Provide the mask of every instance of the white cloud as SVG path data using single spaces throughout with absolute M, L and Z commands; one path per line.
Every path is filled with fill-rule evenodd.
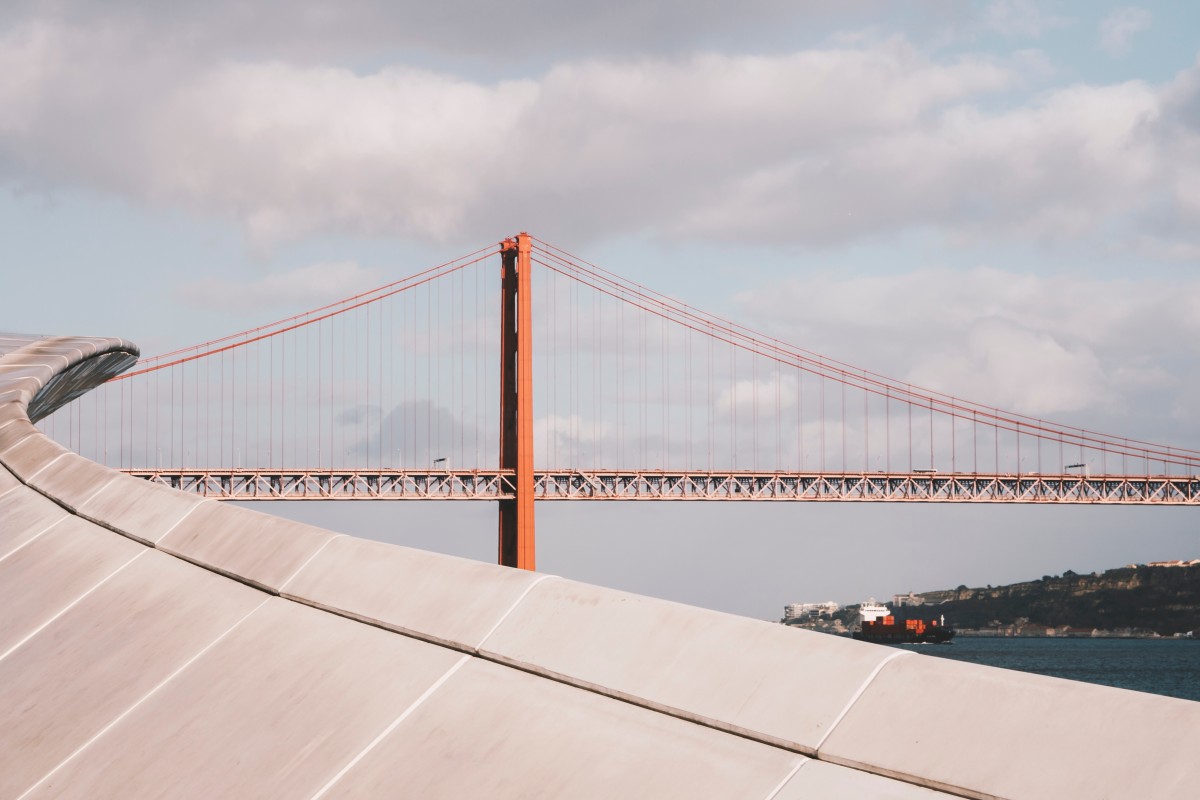
M 562 61 L 538 77 L 485 82 L 403 65 L 361 74 L 345 68 L 280 61 L 206 61 L 136 48 L 129 31 L 111 25 L 94 31 L 40 23 L 14 27 L 0 41 L 0 175 L 30 183 L 84 186 L 140 201 L 238 221 L 256 244 L 268 245 L 314 234 L 347 233 L 475 242 L 536 221 L 538 229 L 569 240 L 649 232 L 673 237 L 828 245 L 910 229 L 938 230 L 953 240 L 1008 237 L 1101 242 L 1118 229 L 1149 252 L 1193 253 L 1200 214 L 1200 183 L 1188 167 L 1200 139 L 1177 120 L 1196 95 L 1190 70 L 1165 88 L 1137 82 L 1059 89 L 1023 102 L 985 109 L 988 98 L 1017 88 L 1042 69 L 1021 54 L 1008 62 L 985 56 L 933 59 L 900 38 L 866 38 L 861 44 L 763 56 L 722 55 Z
M 1098 43 L 1100 48 L 1110 56 L 1117 57 L 1127 54 L 1130 48 L 1130 41 L 1135 34 L 1150 27 L 1152 16 L 1150 12 L 1140 7 L 1123 7 L 1113 11 L 1098 24 Z
M 944 353 L 931 354 L 914 365 L 908 377 L 915 384 L 962 396 L 987 398 L 987 402 L 1002 408 L 1015 408 L 1035 417 L 1070 414 L 1102 402 L 1105 377 L 1095 354 L 1083 344 L 1066 345 L 1047 332 L 1030 330 L 1004 319 L 988 318 L 971 323 L 965 335 Z
M 1079 275 L 1040 276 L 979 267 L 968 272 L 928 269 L 905 275 L 867 277 L 794 279 L 784 285 L 740 296 L 741 316 L 761 320 L 769 333 L 793 343 L 905 381 L 1013 411 L 1084 424 L 1120 425 L 1134 408 L 1147 417 L 1167 412 L 1162 399 L 1164 387 L 1180 397 L 1200 394 L 1200 352 L 1192 344 L 1200 339 L 1200 280 L 1105 279 Z M 1200 435 L 1200 424 L 1187 423 L 1192 436 Z
M 1161 166 L 1156 145 L 1145 133 L 1158 112 L 1158 98 L 1148 86 L 1132 83 L 1109 87 L 1077 87 L 1051 93 L 1033 105 L 995 114 L 960 105 L 915 123 L 877 133 L 857 131 L 824 144 L 819 157 L 805 155 L 750 171 L 706 207 L 693 208 L 682 226 L 689 235 L 707 231 L 731 235 L 800 238 L 810 241 L 839 242 L 867 233 L 934 224 L 962 236 L 989 237 L 1013 233 L 1040 239 L 1073 239 L 1096 230 L 1104 222 L 1129 211 L 1132 200 L 1154 190 Z
M 379 285 L 384 281 L 382 270 L 364 267 L 348 262 L 335 262 L 310 265 L 245 281 L 238 281 L 208 277 L 185 285 L 179 290 L 179 300 L 185 304 L 206 309 L 247 311 L 273 307 L 294 309 L 309 307 L 343 298 Z
M 625 228 L 676 217 L 750 168 L 785 164 L 799 148 L 820 153 L 831 141 L 911 127 L 933 108 L 1009 84 L 1011 71 L 986 59 L 934 63 L 897 39 L 862 49 L 813 51 L 774 57 L 699 56 L 682 59 L 563 63 L 539 79 L 483 83 L 401 66 L 362 76 L 339 68 L 235 62 L 200 67 L 150 70 L 115 46 L 99 46 L 77 31 L 16 30 L 0 44 L 0 61 L 14 66 L 0 94 L 6 125 L 0 133 L 0 159 L 44 180 L 92 186 L 140 199 L 238 219 L 256 239 L 268 242 L 325 230 L 444 238 L 511 227 L 513 218 L 550 215 L 550 224 L 573 230 Z
M 419 70 L 395 69 L 360 78 L 345 70 L 267 65 L 227 65 L 207 73 L 170 100 L 155 120 L 156 141 L 191 140 L 195 157 L 178 160 L 170 147 L 146 174 L 157 195 L 175 198 L 204 210 L 227 210 L 239 215 L 257 239 L 288 238 L 329 227 L 373 234 L 387 231 L 440 239 L 462 229 L 463 218 L 509 170 L 498 151 L 498 140 L 510 139 L 517 118 L 535 97 L 536 87 L 525 81 L 483 86 Z
M 795 376 L 773 372 L 758 379 L 744 379 L 736 381 L 732 387 L 720 389 L 715 400 L 715 409 L 722 413 L 728 413 L 735 408 L 742 413 L 752 411 L 757 398 L 767 398 L 773 402 L 778 398 L 777 407 L 779 411 L 786 411 L 795 407 L 799 384 Z

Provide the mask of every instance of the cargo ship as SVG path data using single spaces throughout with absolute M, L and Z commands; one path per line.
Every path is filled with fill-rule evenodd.
M 951 641 L 957 633 L 954 629 L 945 625 L 944 614 L 940 618 L 928 619 L 913 618 L 898 620 L 885 605 L 878 604 L 873 599 L 861 605 L 859 610 L 860 623 L 859 630 L 853 632 L 853 639 L 888 644 L 921 643 L 943 644 Z

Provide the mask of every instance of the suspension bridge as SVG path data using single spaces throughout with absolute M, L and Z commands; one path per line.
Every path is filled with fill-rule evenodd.
M 1117 436 L 1032 417 L 901 381 L 801 348 L 678 301 L 525 233 L 338 302 L 197 345 L 140 360 L 134 368 L 40 422 L 43 431 L 90 459 L 183 491 L 224 499 L 344 499 L 489 500 L 500 504 L 500 563 L 533 569 L 533 505 L 535 500 L 983 502 L 1200 505 L 1200 451 Z

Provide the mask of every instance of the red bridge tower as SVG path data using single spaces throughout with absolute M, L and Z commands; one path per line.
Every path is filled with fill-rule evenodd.
M 529 234 L 523 232 L 501 243 L 502 265 L 501 314 L 500 423 L 499 468 L 514 470 L 514 498 L 499 500 L 499 564 L 529 570 L 536 570 L 534 516 L 531 295 L 530 260 L 531 246 Z

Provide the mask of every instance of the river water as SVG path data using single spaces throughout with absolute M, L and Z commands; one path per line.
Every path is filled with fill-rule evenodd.
M 1111 639 L 960 637 L 946 645 L 898 645 L 903 648 L 928 655 L 1193 700 L 1200 701 L 1200 640 Z

